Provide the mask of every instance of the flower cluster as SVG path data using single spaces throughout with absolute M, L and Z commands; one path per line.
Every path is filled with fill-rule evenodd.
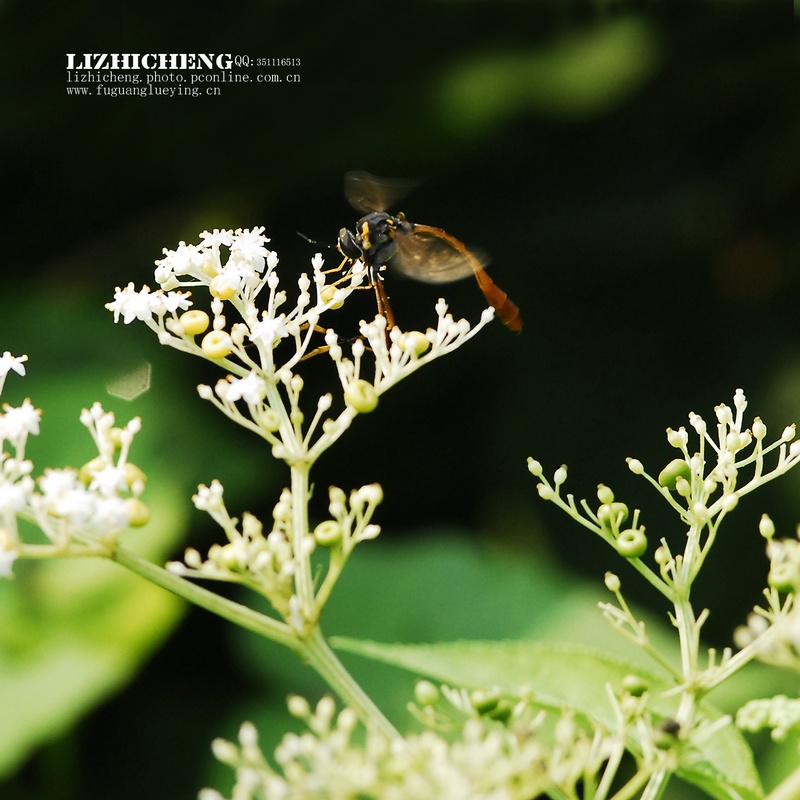
M 34 465 L 25 456 L 28 435 L 38 435 L 41 412 L 26 399 L 19 407 L 4 406 L 0 420 L 0 575 L 9 578 L 14 561 L 21 556 L 39 558 L 62 554 L 75 555 L 109 555 L 116 547 L 120 534 L 132 525 L 144 524 L 148 516 L 147 509 L 139 498 L 144 489 L 145 476 L 128 458 L 133 438 L 140 428 L 140 420 L 135 418 L 122 428 L 115 426 L 114 415 L 96 404 L 81 413 L 81 422 L 91 433 L 99 454 L 80 469 L 46 469 L 36 481 L 32 476 Z M 0 390 L 10 370 L 24 376 L 26 356 L 14 357 L 6 351 L 0 359 Z M 44 534 L 50 543 L 26 543 L 21 535 L 18 523 L 20 519 L 33 522 Z
M 540 735 L 546 715 L 534 709 L 529 700 L 518 700 L 503 722 L 478 713 L 469 700 L 459 703 L 460 692 L 448 693 L 467 715 L 450 737 L 430 729 L 403 739 L 389 740 L 379 734 L 369 731 L 363 744 L 354 735 L 356 717 L 348 708 L 337 713 L 332 698 L 323 698 L 313 710 L 302 697 L 290 697 L 289 710 L 309 728 L 304 734 L 287 734 L 274 753 L 275 768 L 260 750 L 255 727 L 246 722 L 240 729 L 238 744 L 219 739 L 213 743 L 214 756 L 237 771 L 231 800 L 254 800 L 258 798 L 326 798 L 378 797 L 396 800 L 462 800 L 468 798 L 491 800 L 529 800 L 552 791 L 554 796 L 577 797 L 578 786 L 602 769 L 615 745 L 611 738 L 600 732 L 592 734 L 578 726 L 569 714 L 556 721 L 554 738 Z M 222 795 L 212 789 L 201 791 L 200 800 L 222 800 Z
M 233 420 L 261 436 L 272 445 L 274 455 L 291 463 L 303 460 L 310 464 L 345 431 L 357 414 L 372 411 L 382 393 L 415 370 L 465 343 L 494 316 L 488 308 L 474 327 L 464 320 L 454 320 L 442 299 L 436 306 L 436 325 L 425 332 L 387 329 L 387 321 L 379 313 L 373 321 L 361 322 L 357 339 L 322 326 L 322 316 L 342 306 L 354 290 L 368 288 L 370 277 L 361 261 L 350 265 L 329 283 L 320 253 L 313 258 L 311 278 L 304 272 L 297 281 L 297 293 L 293 307 L 280 286 L 277 255 L 269 249 L 262 228 L 250 230 L 217 230 L 201 233 L 199 245 L 181 244 L 157 262 L 155 277 L 160 289 L 117 288 L 114 300 L 106 306 L 124 324 L 140 319 L 158 334 L 160 342 L 219 363 L 229 374 L 214 387 L 200 386 L 200 394 Z M 299 403 L 304 381 L 296 371 L 302 361 L 325 352 L 334 363 L 342 387 L 344 408 L 328 414 L 335 401 L 329 393 L 319 398 L 309 425 Z M 195 307 L 190 291 L 203 287 L 210 295 L 209 312 Z M 234 309 L 239 320 L 229 321 L 225 308 Z M 345 355 L 343 342 L 349 342 L 350 353 Z
M 764 729 L 770 729 L 772 738 L 776 741 L 782 741 L 792 732 L 800 732 L 800 698 L 789 698 L 784 695 L 777 695 L 771 698 L 754 700 L 747 703 L 737 712 L 736 724 L 739 728 L 754 732 Z
M 227 543 L 212 545 L 205 559 L 194 547 L 185 551 L 183 562 L 170 562 L 166 567 L 175 575 L 239 583 L 268 598 L 276 611 L 298 631 L 303 631 L 304 624 L 298 613 L 295 580 L 318 545 L 330 552 L 330 561 L 323 580 L 314 595 L 316 609 L 311 617 L 318 618 L 348 557 L 357 543 L 376 537 L 381 529 L 370 521 L 382 497 L 382 491 L 378 485 L 365 486 L 352 492 L 349 498 L 337 486 L 329 489 L 331 518 L 318 524 L 314 531 L 299 537 L 293 535 L 296 510 L 292 490 L 284 489 L 273 511 L 272 529 L 265 533 L 263 523 L 251 513 L 243 514 L 241 521 L 229 515 L 224 503 L 222 486 L 219 481 L 213 481 L 210 486 L 201 486 L 192 500 L 197 508 L 208 513 L 223 530 L 227 539 Z
M 689 433 L 684 427 L 667 430 L 667 442 L 682 455 L 672 460 L 653 478 L 638 459 L 628 458 L 628 465 L 631 472 L 645 477 L 678 514 L 687 528 L 684 552 L 678 556 L 673 554 L 666 540 L 662 539 L 654 554 L 660 577 L 651 581 L 673 590 L 689 585 L 697 574 L 714 542 L 721 522 L 738 504 L 739 499 L 800 463 L 800 441 L 793 441 L 796 432 L 795 425 L 787 426 L 776 441 L 766 444 L 767 427 L 757 416 L 748 430 L 744 426 L 744 412 L 748 404 L 742 390 L 736 391 L 732 408 L 724 404 L 716 407 L 716 437 L 712 436 L 704 419 L 694 412 L 689 415 L 690 424 L 699 438 L 696 450 L 689 450 Z M 545 478 L 541 463 L 529 458 L 528 468 L 540 481 L 537 488 L 541 497 L 558 505 L 582 524 L 604 538 L 625 557 L 638 562 L 647 550 L 648 543 L 636 509 L 628 525 L 629 510 L 627 505 L 616 500 L 611 489 L 601 484 L 598 488 L 599 507 L 595 510 L 585 501 L 578 507 L 572 495 L 561 496 L 561 487 L 567 476 L 565 466 L 556 470 L 552 482 Z M 766 456 L 777 452 L 776 463 L 769 467 Z M 745 468 L 753 471 L 744 481 Z
M 756 650 L 758 660 L 800 672 L 800 605 L 795 601 L 800 587 L 800 526 L 797 531 L 798 539 L 774 539 L 775 528 L 768 516 L 763 515 L 758 528 L 767 541 L 766 551 L 770 564 L 767 582 L 768 586 L 764 593 L 766 601 L 765 607 L 756 607 L 748 617 L 747 624 L 739 627 L 734 633 L 734 640 L 740 648 L 750 647 Z M 787 598 L 781 602 L 781 594 L 785 594 Z
M 712 429 L 698 413 L 689 414 L 689 423 L 699 441 L 690 448 L 690 434 L 685 428 L 667 429 L 667 442 L 680 453 L 653 478 L 638 459 L 628 458 L 630 471 L 646 478 L 680 518 L 685 531 L 678 550 L 663 537 L 652 552 L 653 567 L 643 560 L 651 546 L 637 508 L 630 516 L 628 505 L 617 500 L 610 488 L 601 484 L 596 494 L 600 504 L 597 508 L 560 491 L 567 477 L 565 466 L 557 469 L 551 481 L 545 478 L 541 464 L 530 458 L 528 468 L 539 480 L 539 496 L 557 505 L 584 526 L 603 538 L 672 604 L 671 621 L 677 630 L 681 654 L 681 666 L 675 665 L 651 644 L 644 626 L 622 597 L 620 579 L 613 573 L 606 573 L 606 587 L 616 596 L 616 604 L 601 603 L 604 615 L 616 630 L 644 649 L 672 675 L 682 700 L 676 720 L 684 730 L 697 725 L 697 700 L 755 657 L 798 664 L 798 614 L 793 600 L 800 582 L 800 548 L 797 541 L 774 541 L 772 522 L 765 516 L 758 528 L 767 541 L 771 568 L 765 593 L 766 608 L 755 610 L 748 627 L 737 632 L 738 652 L 726 647 L 721 654 L 709 649 L 706 664 L 701 664 L 701 630 L 710 611 L 696 611 L 690 601 L 691 589 L 719 533 L 721 523 L 738 504 L 739 499 L 800 463 L 800 441 L 794 441 L 795 425 L 787 426 L 773 442 L 767 443 L 767 426 L 757 416 L 747 429 L 743 418 L 748 403 L 743 392 L 737 389 L 732 407 L 725 404 L 715 407 L 716 424 Z

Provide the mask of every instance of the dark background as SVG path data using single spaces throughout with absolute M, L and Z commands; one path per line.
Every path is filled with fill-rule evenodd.
M 412 220 L 442 227 L 491 255 L 490 274 L 521 308 L 526 326 L 518 337 L 496 323 L 465 347 L 391 391 L 316 467 L 317 486 L 382 483 L 386 497 L 378 516 L 387 541 L 408 540 L 421 525 L 446 524 L 495 547 L 552 560 L 566 570 L 597 579 L 614 562 L 603 546 L 539 500 L 524 460 L 533 454 L 551 471 L 566 462 L 574 494 L 593 499 L 597 482 L 608 483 L 633 504 L 653 499 L 627 471 L 624 458 L 636 455 L 654 475 L 672 456 L 662 432 L 684 424 L 689 410 L 707 417 L 740 386 L 775 434 L 800 416 L 799 283 L 800 101 L 796 21 L 790 3 L 416 2 L 398 4 L 274 2 L 97 4 L 84 0 L 37 13 L 20 1 L 2 4 L 0 178 L 5 204 L 3 349 L 26 353 L 53 381 L 36 405 L 57 402 L 60 371 L 86 371 L 87 385 L 100 391 L 108 374 L 144 358 L 154 363 L 154 388 L 164 392 L 175 425 L 164 449 L 177 455 L 187 494 L 209 474 L 216 447 L 241 447 L 229 500 L 268 515 L 285 477 L 247 435 L 231 432 L 193 392 L 194 384 L 215 378 L 213 369 L 160 347 L 143 326 L 115 327 L 103 307 L 119 284 L 152 282 L 152 261 L 205 228 L 265 226 L 288 278 L 307 269 L 315 249 L 295 232 L 329 243 L 358 216 L 343 199 L 342 176 L 350 168 L 421 180 L 402 208 Z M 70 737 L 45 749 L 8 788 L 11 797 L 191 796 L 199 780 L 190 767 L 218 731 L 214 714 L 248 691 L 220 627 L 205 615 L 193 614 L 127 692 L 94 713 Z M 64 66 L 66 52 L 227 52 L 301 59 L 300 83 L 224 85 L 221 97 L 122 98 L 66 96 Z M 713 557 L 718 581 L 699 588 L 699 603 L 733 585 L 706 628 L 710 640 L 724 646 L 757 597 L 765 563 L 755 524 L 765 509 L 787 535 L 800 517 L 796 479 L 788 478 L 743 507 Z M 134 761 L 146 741 L 147 697 L 181 674 L 162 729 L 171 746 L 153 769 L 121 777 L 104 749 L 125 746 Z M 428 324 L 439 289 L 397 280 L 389 285 L 396 316 L 403 327 Z M 456 313 L 478 316 L 483 300 L 472 280 L 445 289 Z M 657 502 L 644 522 L 655 537 L 681 534 Z M 107 768 L 74 773 L 74 764 L 99 751 Z M 307 381 L 325 391 L 331 376 L 310 362 Z M 214 540 L 197 514 L 193 542 Z M 178 795 L 152 788 L 170 773 Z M 238 688 L 214 693 L 208 681 Z M 123 725 L 126 738 L 107 739 Z

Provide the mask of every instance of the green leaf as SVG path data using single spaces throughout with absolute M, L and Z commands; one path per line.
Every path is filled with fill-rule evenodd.
M 615 723 L 606 688 L 618 689 L 625 675 L 634 672 L 649 683 L 652 696 L 651 709 L 664 718 L 674 717 L 678 701 L 675 696 L 663 697 L 663 692 L 671 687 L 669 680 L 654 674 L 646 674 L 634 663 L 576 645 L 515 641 L 504 642 L 466 641 L 425 645 L 397 645 L 338 638 L 333 642 L 337 648 L 414 672 L 453 685 L 471 689 L 498 687 L 513 694 L 532 689 L 539 704 L 552 708 L 570 707 L 613 728 Z M 721 800 L 740 798 L 755 800 L 763 795 L 750 750 L 740 733 L 731 724 L 720 728 L 710 739 L 694 738 L 682 750 L 678 771 L 679 777 Z M 709 703 L 701 703 L 701 712 L 712 723 L 723 715 Z
M 535 109 L 545 114 L 563 117 L 590 117 L 606 112 L 636 91 L 653 76 L 661 59 L 661 49 L 651 25 L 644 19 L 627 17 L 556 39 L 552 44 L 540 48 L 510 49 L 473 53 L 454 65 L 441 81 L 439 107 L 445 119 L 463 132 L 484 131 L 517 114 Z
M 0 582 L 0 780 L 10 774 L 35 748 L 66 733 L 87 711 L 126 684 L 179 621 L 185 605 L 172 595 L 109 562 L 73 560 L 53 563 L 17 563 L 15 581 Z M 184 520 L 173 510 L 181 506 L 179 499 L 164 489 L 146 493 L 147 499 L 170 511 L 142 530 L 129 533 L 128 541 L 133 548 L 161 560 L 184 528 Z

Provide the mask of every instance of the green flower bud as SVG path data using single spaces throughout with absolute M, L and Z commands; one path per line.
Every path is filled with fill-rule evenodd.
M 628 674 L 623 678 L 622 685 L 622 690 L 627 694 L 637 697 L 641 697 L 649 688 L 648 682 L 639 676 L 634 674 Z
M 791 592 L 795 590 L 800 582 L 797 565 L 789 562 L 783 562 L 785 563 L 773 565 L 768 576 L 768 582 L 770 586 L 781 592 Z
M 477 713 L 481 715 L 489 714 L 497 707 L 500 700 L 500 696 L 498 690 L 488 690 L 478 689 L 470 692 L 470 702 Z
M 676 490 L 676 480 L 680 477 L 689 482 L 691 475 L 691 471 L 688 463 L 683 459 L 674 459 L 659 473 L 658 480 L 659 484 L 671 491 Z
M 612 592 L 615 593 L 619 592 L 621 587 L 621 581 L 617 575 L 609 571 L 605 573 L 604 580 L 607 589 Z
M 614 501 L 614 493 L 609 487 L 599 483 L 597 490 L 597 496 L 599 501 L 603 504 L 612 504 Z
M 432 706 L 436 704 L 440 697 L 440 691 L 438 687 L 430 681 L 424 680 L 420 680 L 416 683 L 414 692 L 416 702 L 421 706 Z
M 332 547 L 342 542 L 343 534 L 342 526 L 336 520 L 325 520 L 316 527 L 313 534 L 314 538 L 318 544 L 324 547 Z
M 601 525 L 609 528 L 618 526 L 622 524 L 627 520 L 629 511 L 627 505 L 621 502 L 614 502 L 610 503 L 605 503 L 600 506 L 597 513 Z
M 646 552 L 648 543 L 643 529 L 640 528 L 636 529 L 628 529 L 620 533 L 616 543 L 616 547 L 619 554 L 624 557 L 630 559 L 639 558 Z
M 125 507 L 128 514 L 129 523 L 130 527 L 142 527 L 149 521 L 150 515 L 149 509 L 144 502 L 137 498 L 133 498 L 129 497 L 124 500 Z
M 633 458 L 628 458 L 627 461 L 628 466 L 631 472 L 635 474 L 644 474 L 644 468 L 642 463 L 640 460 Z
M 486 715 L 491 719 L 500 722 L 506 722 L 511 716 L 513 712 L 513 705 L 507 700 L 504 699 L 499 701 L 496 707 Z
M 540 462 L 537 461 L 530 456 L 527 461 L 528 471 L 533 475 L 537 477 L 541 477 L 543 473 L 543 468 Z
M 378 395 L 373 385 L 362 379 L 358 379 L 349 384 L 344 392 L 344 399 L 346 404 L 358 413 L 368 413 L 374 410 L 378 403 Z

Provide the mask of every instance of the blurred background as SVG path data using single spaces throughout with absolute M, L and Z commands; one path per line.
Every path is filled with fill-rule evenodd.
M 617 568 L 632 599 L 663 615 L 664 608 L 602 544 L 540 501 L 525 461 L 532 454 L 551 472 L 567 463 L 570 491 L 593 501 L 599 481 L 642 510 L 650 537 L 679 541 L 680 527 L 644 482 L 629 475 L 624 458 L 638 456 L 653 475 L 673 457 L 663 430 L 684 425 L 691 410 L 707 417 L 740 386 L 774 435 L 800 416 L 800 232 L 800 93 L 796 21 L 785 1 L 659 3 L 589 0 L 407 2 L 396 6 L 272 1 L 50 4 L 45 16 L 19 0 L 0 3 L 0 181 L 5 199 L 5 295 L 0 349 L 29 354 L 28 378 L 9 377 L 3 400 L 15 404 L 28 395 L 44 412 L 42 434 L 29 453 L 38 466 L 79 464 L 91 455 L 91 442 L 76 420 L 80 409 L 99 399 L 121 417 L 145 421 L 136 462 L 148 473 L 153 522 L 136 547 L 160 561 L 215 542 L 218 533 L 189 504 L 196 484 L 220 478 L 231 510 L 269 515 L 286 477 L 260 442 L 223 422 L 193 389 L 218 377 L 213 368 L 161 347 L 143 325 L 115 326 L 104 307 L 117 285 L 152 283 L 153 260 L 207 228 L 266 226 L 289 286 L 319 250 L 296 233 L 329 244 L 359 216 L 343 199 L 343 174 L 351 168 L 420 181 L 401 208 L 411 220 L 438 226 L 490 255 L 489 273 L 521 308 L 526 327 L 516 336 L 496 323 L 459 351 L 393 389 L 316 467 L 316 487 L 383 484 L 382 539 L 359 552 L 325 621 L 328 632 L 395 642 L 528 636 L 581 639 L 597 627 L 603 572 Z M 191 798 L 201 786 L 228 780 L 210 761 L 209 742 L 253 718 L 268 742 L 288 725 L 279 715 L 289 690 L 318 696 L 324 687 L 280 651 L 131 581 L 112 565 L 20 565 L 14 583 L 0 585 L 0 743 L 3 798 Z M 252 57 L 300 59 L 302 66 L 248 71 L 300 75 L 300 83 L 225 84 L 219 97 L 75 97 L 65 93 L 65 53 L 243 53 Z M 767 569 L 756 521 L 767 511 L 785 536 L 800 522 L 799 474 L 776 482 L 742 503 L 715 551 L 696 601 L 712 606 L 708 642 L 723 647 L 759 597 Z M 394 311 L 402 327 L 426 326 L 442 289 L 389 278 Z M 352 660 L 352 666 L 399 719 L 412 679 Z M 152 365 L 152 389 L 129 403 L 108 395 L 106 384 L 146 362 Z M 473 280 L 444 289 L 454 313 L 476 319 L 485 303 Z M 308 392 L 328 390 L 333 374 L 321 358 L 307 364 Z

